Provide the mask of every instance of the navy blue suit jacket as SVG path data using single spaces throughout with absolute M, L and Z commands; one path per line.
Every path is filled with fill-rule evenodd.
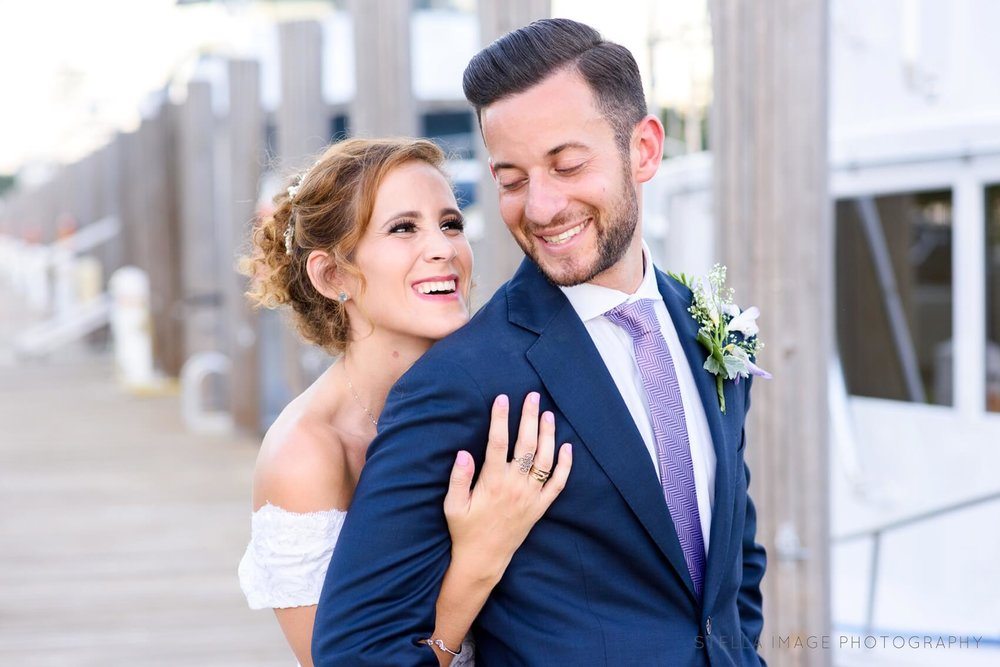
M 749 382 L 725 383 L 727 411 L 721 414 L 713 376 L 702 370 L 706 354 L 695 340 L 697 326 L 686 310 L 692 297 L 687 287 L 657 271 L 657 283 L 693 371 L 706 412 L 717 459 L 714 502 L 703 601 L 697 599 L 657 476 L 641 437 L 585 327 L 561 291 L 547 282 L 533 263 L 525 259 L 518 271 L 462 329 L 433 346 L 392 388 L 330 566 L 316 616 L 312 655 L 316 665 L 437 665 L 432 649 L 414 643 L 433 632 L 436 597 L 450 557 L 450 541 L 442 505 L 456 451 L 465 448 L 483 462 L 492 402 L 496 394 L 507 393 L 515 407 L 530 390 L 541 391 L 541 409 L 555 412 L 556 443 L 573 442 L 574 463 L 566 488 L 518 550 L 473 627 L 479 665 L 672 665 L 762 665 L 753 645 L 763 629 L 760 583 L 765 570 L 765 552 L 755 541 L 755 509 L 747 494 L 749 472 L 744 463 L 744 422 L 749 403 Z M 515 440 L 516 420 L 512 418 L 511 449 Z

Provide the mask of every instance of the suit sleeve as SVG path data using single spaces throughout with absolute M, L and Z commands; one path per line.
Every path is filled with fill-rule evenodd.
M 330 564 L 316 615 L 312 647 L 314 663 L 318 666 L 438 665 L 432 648 L 415 643 L 430 636 L 434 627 L 436 598 L 450 559 L 450 538 L 442 507 L 456 451 L 465 449 L 482 462 L 488 433 L 490 405 L 470 376 L 459 365 L 439 360 L 429 363 L 418 362 L 391 390 L 379 424 L 379 433 L 368 449 L 367 460 Z
M 758 654 L 754 647 L 758 644 L 763 628 L 762 594 L 760 587 L 766 568 L 766 553 L 764 547 L 756 541 L 756 509 L 748 493 L 746 505 L 746 512 L 742 542 L 743 564 L 743 575 L 737 598 L 737 603 L 740 619 L 741 630 L 745 638 L 744 647 L 744 664 L 755 664 L 755 660 L 765 667 L 766 663 Z M 745 407 L 749 413 L 751 382 L 747 381 Z M 744 471 L 748 491 L 750 483 L 750 470 L 744 461 Z M 746 443 L 745 425 L 742 435 L 744 447 Z

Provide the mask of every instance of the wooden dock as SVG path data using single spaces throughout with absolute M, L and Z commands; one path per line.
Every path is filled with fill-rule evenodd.
M 249 611 L 238 586 L 236 569 L 249 535 L 249 488 L 257 443 L 249 438 L 193 436 L 182 427 L 177 396 L 141 397 L 126 394 L 113 381 L 109 358 L 91 353 L 18 366 L 8 357 L 0 361 L 0 664 L 22 667 L 144 665 L 180 667 L 290 666 L 296 664 L 270 611 Z

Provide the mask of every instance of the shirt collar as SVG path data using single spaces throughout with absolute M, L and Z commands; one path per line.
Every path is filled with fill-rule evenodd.
M 643 279 L 635 293 L 631 295 L 621 291 L 588 283 L 567 287 L 560 287 L 574 309 L 583 322 L 602 316 L 606 312 L 626 302 L 630 303 L 642 299 L 663 300 L 658 288 L 648 248 L 644 240 L 642 246 L 644 269 Z

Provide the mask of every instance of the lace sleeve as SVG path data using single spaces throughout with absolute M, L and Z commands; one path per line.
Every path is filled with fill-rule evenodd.
M 282 608 L 314 605 L 318 603 L 327 568 L 347 512 L 335 509 L 309 513 L 294 513 L 267 503 L 251 516 L 251 538 L 238 569 L 240 585 L 251 609 Z

